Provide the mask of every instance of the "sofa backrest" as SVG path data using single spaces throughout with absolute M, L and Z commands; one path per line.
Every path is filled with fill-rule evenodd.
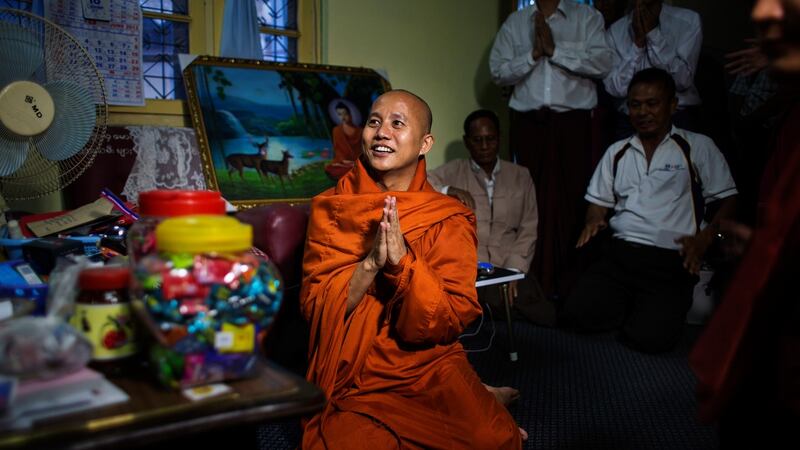
M 293 287 L 299 285 L 302 275 L 302 260 L 309 209 L 307 204 L 291 205 L 287 203 L 277 203 L 245 210 L 235 213 L 238 219 L 253 226 L 254 245 L 266 253 L 278 268 L 282 276 L 286 287 Z

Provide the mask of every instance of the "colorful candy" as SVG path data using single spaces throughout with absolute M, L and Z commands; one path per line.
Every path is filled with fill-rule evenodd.
M 216 252 L 195 241 L 185 245 L 168 246 L 170 233 L 158 234 L 159 253 L 144 256 L 138 260 L 135 270 L 136 288 L 133 299 L 141 302 L 157 328 L 158 341 L 167 344 L 151 350 L 151 363 L 156 364 L 158 378 L 168 386 L 181 387 L 247 376 L 255 366 L 258 339 L 262 338 L 279 309 L 282 298 L 282 282 L 275 266 L 244 251 L 230 251 L 235 245 L 222 246 L 228 251 Z M 227 217 L 215 217 L 212 225 L 218 227 L 208 232 L 207 216 L 196 225 L 212 236 L 217 243 L 228 234 L 224 228 L 233 226 L 215 223 L 221 220 L 239 222 Z M 193 216 L 166 220 L 157 230 L 173 221 L 183 220 L 191 222 Z M 183 364 L 176 364 L 176 358 L 183 358 Z M 177 236 L 184 237 L 185 230 L 181 229 Z M 230 229 L 235 234 L 241 234 L 240 230 Z M 238 246 L 244 247 L 243 242 L 237 241 Z

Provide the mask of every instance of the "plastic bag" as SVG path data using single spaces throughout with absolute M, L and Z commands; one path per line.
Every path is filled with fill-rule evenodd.
M 80 333 L 66 322 L 73 310 L 77 291 L 77 278 L 81 270 L 91 265 L 87 257 L 61 258 L 50 276 L 47 304 L 47 315 L 43 317 L 23 317 L 8 321 L 0 327 L 0 373 L 16 376 L 22 378 L 50 378 L 73 372 L 85 366 L 92 357 L 92 346 Z
M 25 317 L 13 320 L 0 329 L 0 372 L 23 378 L 27 377 L 50 378 L 75 371 L 85 366 L 92 354 L 92 345 L 63 320 L 52 317 Z

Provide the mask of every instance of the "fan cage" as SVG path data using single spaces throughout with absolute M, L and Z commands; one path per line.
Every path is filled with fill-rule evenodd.
M 34 138 L 27 138 L 29 152 L 24 164 L 14 173 L 0 178 L 0 190 L 6 200 L 28 200 L 42 197 L 62 189 L 76 180 L 93 162 L 98 150 L 106 138 L 108 111 L 105 88 L 102 77 L 89 53 L 72 35 L 54 23 L 39 16 L 15 9 L 0 8 L 0 25 L 8 23 L 18 25 L 34 35 L 38 41 L 42 43 L 43 53 L 43 67 L 37 69 L 28 79 L 41 83 L 63 80 L 77 83 L 89 92 L 95 104 L 95 123 L 90 138 L 81 150 L 72 156 L 60 161 L 51 161 L 40 154 L 34 143 Z M 10 132 L 0 124 L 0 135 L 9 136 Z

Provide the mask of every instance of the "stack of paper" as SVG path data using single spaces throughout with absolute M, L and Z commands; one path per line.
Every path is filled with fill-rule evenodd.
M 127 401 L 129 398 L 127 394 L 105 379 L 103 375 L 87 368 L 74 373 L 51 380 L 41 381 L 37 380 L 21 382 L 17 388 L 16 395 L 9 408 L 4 415 L 0 416 L 0 430 L 22 429 L 31 427 L 35 421 Z

